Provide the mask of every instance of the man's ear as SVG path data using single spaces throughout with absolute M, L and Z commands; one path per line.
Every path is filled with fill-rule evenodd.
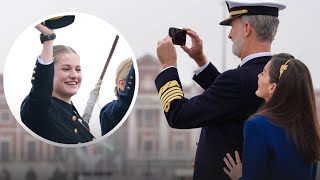
M 244 24 L 245 34 L 246 37 L 250 35 L 251 32 L 252 34 L 252 25 L 248 22 L 247 22 Z

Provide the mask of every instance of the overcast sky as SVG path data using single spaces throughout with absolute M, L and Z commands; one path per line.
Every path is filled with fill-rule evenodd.
M 40 1 L 34 0 L 23 1 L 11 0 L 2 4 L 0 12 L 2 21 L 0 31 L 1 40 L 0 49 L 0 73 L 4 72 L 4 65 L 10 49 L 17 38 L 27 27 L 49 15 L 66 12 L 77 12 L 90 14 L 106 21 L 113 26 L 125 37 L 132 49 L 137 59 L 146 54 L 150 54 L 156 57 L 155 52 L 157 41 L 161 39 L 167 35 L 169 27 L 189 27 L 195 30 L 204 41 L 204 50 L 207 57 L 219 70 L 223 70 L 222 60 L 223 54 L 222 47 L 226 45 L 226 69 L 235 68 L 241 61 L 233 56 L 231 50 L 231 43 L 227 36 L 230 29 L 219 25 L 220 21 L 228 16 L 224 2 L 221 0 L 186 0 L 182 1 L 164 0 L 153 1 L 151 0 L 116 0 L 102 1 L 94 0 L 90 1 L 86 0 L 44 0 Z M 302 1 L 300 0 L 280 0 L 288 5 L 286 9 L 280 12 L 280 25 L 272 49 L 273 53 L 287 52 L 292 54 L 297 58 L 303 61 L 309 67 L 316 87 L 320 89 L 320 62 L 319 57 L 320 47 L 318 44 L 320 41 L 319 31 L 320 27 L 317 13 L 320 6 L 320 0 L 314 0 Z M 192 81 L 193 70 L 196 66 L 194 62 L 178 47 L 178 68 L 183 84 L 190 84 Z M 17 67 L 20 61 L 30 61 L 34 62 L 34 59 L 15 59 Z M 90 37 L 89 33 L 82 36 Z M 140 77 L 140 83 L 144 78 Z
M 21 1 L 11 0 L 2 4 L 0 13 L 2 20 L 0 31 L 1 38 L 0 67 L 0 72 L 3 72 L 5 60 L 10 48 L 18 36 L 29 26 L 40 19 L 49 15 L 69 11 L 88 13 L 103 19 L 111 24 L 122 33 L 131 46 L 137 59 L 145 54 L 150 54 L 156 56 L 155 51 L 157 41 L 167 35 L 169 26 L 182 27 L 190 27 L 197 31 L 204 41 L 205 52 L 208 58 L 216 65 L 218 69 L 222 70 L 222 54 L 223 38 L 227 43 L 227 55 L 226 68 L 229 69 L 237 66 L 240 61 L 231 54 L 231 42 L 226 38 L 230 29 L 217 25 L 221 20 L 227 16 L 226 12 L 226 8 L 222 0 L 187 0 L 183 1 L 161 0 L 156 1 L 144 0 L 136 0 L 132 1 L 126 0 L 100 1 L 95 0 L 91 1 L 85 0 L 56 0 L 54 1 L 44 0 L 40 2 L 35 0 Z M 317 55 L 320 50 L 318 43 L 320 41 L 319 30 L 318 9 L 320 6 L 320 1 L 316 0 L 308 0 L 308 2 L 297 0 L 280 0 L 287 4 L 287 9 L 280 12 L 280 25 L 278 33 L 272 49 L 274 53 L 287 52 L 294 54 L 298 58 L 305 62 L 310 69 L 316 86 L 320 88 L 320 72 L 318 69 L 320 63 Z M 179 49 L 178 52 L 178 64 L 183 83 L 191 83 L 192 69 L 197 66 Z M 84 34 L 84 36 L 90 36 L 90 34 Z M 223 35 L 224 30 L 228 32 Z

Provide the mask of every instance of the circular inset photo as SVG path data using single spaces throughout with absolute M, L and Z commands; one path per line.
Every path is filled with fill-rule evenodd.
M 17 39 L 11 48 L 6 60 L 3 78 L 5 96 L 10 109 L 15 118 L 23 128 L 35 137 L 49 144 L 65 147 L 78 147 L 93 144 L 107 137 L 119 128 L 127 118 L 133 107 L 137 95 L 139 78 L 136 60 L 133 51 L 123 36 L 112 26 L 106 22 L 94 16 L 75 12 L 50 15 L 36 22 L 27 28 Z

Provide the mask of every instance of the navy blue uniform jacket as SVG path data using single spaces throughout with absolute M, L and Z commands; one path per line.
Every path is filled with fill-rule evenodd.
M 257 116 L 245 122 L 244 131 L 244 152 L 242 161 L 243 165 L 243 173 L 242 180 L 314 180 L 316 175 L 317 167 L 316 163 L 305 163 L 299 154 L 291 139 L 287 137 L 284 129 L 275 125 L 267 118 L 263 116 Z
M 114 128 L 121 120 L 129 109 L 134 93 L 135 89 L 135 73 L 134 69 L 132 65 L 127 77 L 124 91 L 120 91 L 118 99 L 111 102 L 107 104 L 101 109 L 100 114 L 100 119 L 101 131 L 102 135 L 104 135 Z
M 34 71 L 33 77 L 31 82 L 32 86 L 31 90 L 29 94 L 22 103 L 20 111 L 22 122 L 35 133 L 48 140 L 59 143 L 70 144 L 76 144 L 94 140 L 94 136 L 90 133 L 89 128 L 81 123 L 82 119 L 74 106 L 52 96 L 54 71 L 54 63 L 47 65 L 42 65 L 37 61 Z
M 202 128 L 195 158 L 194 171 L 193 179 L 197 180 L 200 179 L 215 179 L 220 180 L 229 179 L 223 170 L 224 165 L 223 158 L 228 152 L 233 152 L 237 149 L 242 155 L 243 141 L 243 126 L 246 119 L 257 110 L 263 101 L 254 94 L 257 89 L 258 74 L 263 70 L 265 64 L 271 59 L 271 55 L 252 59 L 240 67 L 236 69 L 226 71 L 220 74 L 217 70 L 211 63 L 199 74 L 193 78 L 205 91 L 201 94 L 190 99 L 186 99 L 183 94 L 182 86 L 176 68 L 170 68 L 160 73 L 157 77 L 155 81 L 160 97 L 161 103 L 165 113 L 168 123 L 171 127 L 181 129 Z

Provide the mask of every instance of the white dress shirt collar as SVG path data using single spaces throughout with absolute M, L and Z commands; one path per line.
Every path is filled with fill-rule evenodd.
M 260 53 L 255 53 L 245 57 L 241 62 L 239 66 L 241 67 L 242 65 L 251 60 L 258 57 L 268 56 L 272 56 L 272 53 L 270 52 L 258 52 Z

